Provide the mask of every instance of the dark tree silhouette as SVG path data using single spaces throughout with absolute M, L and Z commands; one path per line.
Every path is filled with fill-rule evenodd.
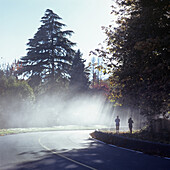
M 89 85 L 88 77 L 88 73 L 85 67 L 85 63 L 84 65 L 85 60 L 83 59 L 82 58 L 82 53 L 81 55 L 80 50 L 78 50 L 74 58 L 73 59 L 72 67 L 71 69 L 70 76 L 71 74 L 70 83 L 70 88 L 75 90 L 78 91 L 84 91 L 88 89 Z
M 110 77 L 111 89 L 111 98 L 117 97 L 118 101 L 125 105 L 135 108 L 140 108 L 142 113 L 149 117 L 167 113 L 168 109 L 168 70 L 169 60 L 168 56 L 169 38 L 168 34 L 169 28 L 169 1 L 165 0 L 162 1 L 158 0 L 138 0 L 140 1 L 132 0 L 115 0 L 120 7 L 118 12 L 113 6 L 113 13 L 118 15 L 117 26 L 110 26 L 105 29 L 107 36 L 107 50 L 98 50 L 104 57 L 108 64 L 108 67 L 112 67 L 112 76 Z
M 72 42 L 67 38 L 67 37 L 72 35 L 73 31 L 67 30 L 63 31 L 61 27 L 66 26 L 60 22 L 61 18 L 51 10 L 47 9 L 44 16 L 41 19 L 42 24 L 34 36 L 34 38 L 30 39 L 27 45 L 29 46 L 27 55 L 21 58 L 22 65 L 22 69 L 20 69 L 20 75 L 21 73 L 31 79 L 39 77 L 40 80 L 44 82 L 49 82 L 53 84 L 53 86 L 56 82 L 64 80 L 68 80 L 69 76 L 69 71 L 71 66 L 72 58 L 75 53 L 75 51 L 71 48 L 76 44 Z M 36 84 L 38 82 L 34 83 L 32 81 L 32 84 Z

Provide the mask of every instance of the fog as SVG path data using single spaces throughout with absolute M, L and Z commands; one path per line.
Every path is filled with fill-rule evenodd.
M 119 107 L 113 107 L 113 104 L 106 101 L 105 97 L 101 94 L 96 95 L 82 94 L 65 94 L 57 93 L 59 94 L 44 95 L 40 97 L 34 102 L 28 101 L 20 101 L 14 98 L 7 98 L 1 99 L 1 105 L 3 102 L 3 106 L 0 110 L 1 117 L 0 124 L 0 128 L 10 128 L 23 127 L 21 128 L 30 127 L 41 127 L 64 126 L 68 125 L 89 126 L 100 125 L 106 127 L 106 129 L 111 130 L 115 128 L 115 119 L 117 115 L 119 116 L 121 121 L 120 128 L 122 127 L 122 130 L 127 130 L 128 124 L 127 122 L 129 117 L 132 117 L 134 121 L 134 125 L 139 128 L 143 125 L 141 121 L 142 120 L 139 111 L 132 111 L 132 109 Z M 2 108 L 5 108 L 4 111 Z

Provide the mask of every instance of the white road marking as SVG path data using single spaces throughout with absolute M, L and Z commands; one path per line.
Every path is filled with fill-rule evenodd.
M 90 169 L 93 170 L 98 170 L 94 168 L 89 166 L 77 161 L 63 155 L 60 153 L 64 153 L 63 152 L 59 152 L 53 151 L 49 148 L 42 144 L 41 139 L 45 137 L 47 135 L 45 135 L 39 138 L 39 144 L 45 149 L 50 152 L 63 158 L 75 163 Z

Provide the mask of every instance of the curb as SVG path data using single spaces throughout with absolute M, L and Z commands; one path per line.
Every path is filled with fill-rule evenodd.
M 147 141 L 135 139 L 133 138 L 129 138 L 114 134 L 109 134 L 102 132 L 98 131 L 94 131 L 96 132 L 91 133 L 92 138 L 99 140 L 107 144 L 115 145 L 119 147 L 128 148 L 126 149 L 134 150 L 138 152 L 142 152 L 146 154 L 155 155 L 167 158 L 168 159 L 170 159 L 170 145 L 168 144 L 162 144 L 160 143 Z

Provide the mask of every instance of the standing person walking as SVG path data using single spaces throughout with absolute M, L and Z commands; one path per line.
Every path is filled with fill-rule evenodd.
M 120 120 L 118 115 L 116 119 L 115 118 L 116 126 L 116 133 L 119 133 Z
M 130 134 L 131 133 L 132 135 L 132 131 L 133 123 L 134 123 L 131 117 L 128 119 Z

